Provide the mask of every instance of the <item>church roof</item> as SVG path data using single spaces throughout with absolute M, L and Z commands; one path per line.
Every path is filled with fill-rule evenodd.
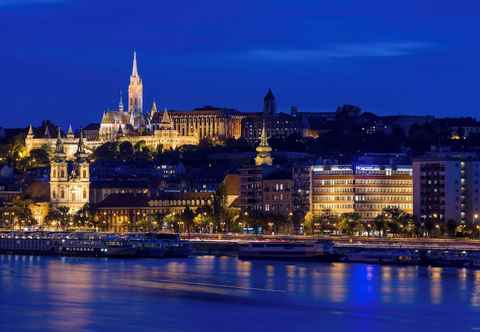
M 166 108 L 163 113 L 161 123 L 164 124 L 171 124 L 172 122 L 171 118 Z
M 129 114 L 125 112 L 111 111 L 106 111 L 103 115 L 101 122 L 103 124 L 116 124 L 120 123 L 125 124 L 129 123 Z

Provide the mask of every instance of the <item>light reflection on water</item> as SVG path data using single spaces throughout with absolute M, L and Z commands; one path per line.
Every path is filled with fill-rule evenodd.
M 431 329 L 438 331 L 451 330 L 472 330 L 480 326 L 479 310 L 480 304 L 480 272 L 464 269 L 385 266 L 359 264 L 289 263 L 269 261 L 244 261 L 226 257 L 217 258 L 209 256 L 174 260 L 118 260 L 79 258 L 59 258 L 20 256 L 0 256 L 0 331 L 128 331 L 132 330 L 151 331 L 261 331 L 274 329 L 278 331 L 312 331 L 312 327 L 330 328 L 339 331 L 359 330 L 382 331 L 387 328 L 392 331 Z

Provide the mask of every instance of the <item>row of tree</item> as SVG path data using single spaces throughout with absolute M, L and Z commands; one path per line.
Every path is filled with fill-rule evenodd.
M 480 236 L 480 225 L 461 224 L 451 218 L 445 222 L 438 219 L 420 219 L 397 208 L 387 208 L 372 220 L 362 220 L 358 213 L 344 213 L 339 216 L 334 214 L 327 210 L 323 211 L 321 215 L 315 217 L 309 212 L 305 217 L 305 233 L 310 234 L 339 234 L 365 236 L 375 236 L 382 237 L 386 236 L 401 237 L 472 237 L 476 238 Z
M 187 207 L 181 212 L 173 212 L 166 215 L 158 213 L 144 215 L 135 222 L 127 219 L 122 226 L 123 231 L 171 231 L 189 233 L 237 233 L 246 231 L 269 234 L 323 234 L 340 235 L 412 237 L 472 237 L 476 238 L 480 236 L 480 225 L 460 224 L 453 220 L 442 222 L 430 219 L 420 220 L 402 210 L 395 208 L 386 209 L 372 220 L 362 220 L 358 213 L 345 213 L 339 216 L 326 210 L 319 216 L 313 216 L 310 212 L 303 217 L 297 214 L 292 214 L 285 216 L 256 212 L 247 212 L 241 213 L 237 210 L 227 207 L 225 188 L 221 185 L 214 196 L 212 205 L 203 207 L 194 211 Z M 112 230 L 104 216 L 89 205 L 85 206 L 72 215 L 67 207 L 50 207 L 44 223 L 44 228 L 61 230 L 86 229 L 101 231 Z M 32 201 L 24 199 L 15 199 L 1 209 L 0 228 L 7 229 L 22 229 L 37 225 L 30 208 Z

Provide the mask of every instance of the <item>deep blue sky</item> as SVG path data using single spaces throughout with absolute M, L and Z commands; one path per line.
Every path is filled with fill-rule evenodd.
M 383 114 L 433 114 L 439 116 L 467 115 L 476 117 L 479 109 L 478 94 L 480 87 L 480 0 L 406 0 L 398 1 L 376 0 L 221 0 L 162 1 L 84 0 L 0 0 L 0 111 L 2 115 L 0 126 L 25 126 L 30 122 L 37 125 L 41 119 L 49 118 L 65 126 L 71 122 L 77 127 L 100 119 L 103 110 L 117 104 L 119 91 L 127 89 L 133 49 L 137 49 L 140 73 L 144 81 L 145 103 L 148 108 L 155 97 L 160 107 L 189 108 L 209 104 L 238 108 L 243 111 L 260 111 L 264 93 L 270 86 L 277 97 L 280 110 L 285 111 L 293 104 L 306 111 L 333 111 L 337 105 L 347 103 L 359 105 L 365 110 Z

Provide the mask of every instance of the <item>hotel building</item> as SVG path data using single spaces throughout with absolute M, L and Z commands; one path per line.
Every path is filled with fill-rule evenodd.
M 338 215 L 355 212 L 360 214 L 362 220 L 372 220 L 386 208 L 398 208 L 408 213 L 413 213 L 413 196 L 412 167 L 392 164 L 364 164 L 358 163 L 343 165 L 316 165 L 311 168 L 311 174 L 310 207 L 313 214 L 319 216 L 326 211 Z

